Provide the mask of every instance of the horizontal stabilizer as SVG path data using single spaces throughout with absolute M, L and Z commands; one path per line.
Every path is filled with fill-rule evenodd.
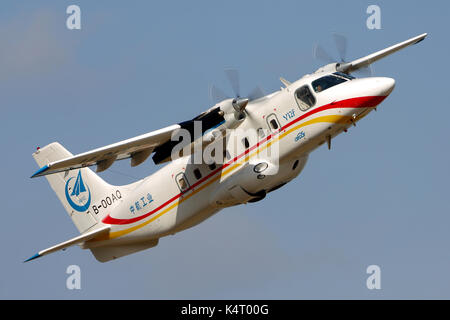
M 98 237 L 108 234 L 110 230 L 110 226 L 106 226 L 86 233 L 66 241 L 51 247 L 38 252 L 38 253 L 23 262 L 27 262 L 43 256 L 66 248 L 72 246 L 76 244 L 80 244 Z

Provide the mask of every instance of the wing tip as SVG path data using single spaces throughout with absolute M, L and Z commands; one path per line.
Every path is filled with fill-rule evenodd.
M 38 258 L 42 256 L 38 253 L 29 258 L 24 261 L 23 262 L 25 263 Z
M 45 165 L 45 166 L 36 171 L 30 178 L 33 178 L 43 175 L 44 172 L 48 170 L 50 166 L 49 165 Z
M 428 33 L 424 33 L 418 36 L 419 39 L 415 42 L 413 43 L 416 44 L 417 44 L 423 41 L 428 35 Z

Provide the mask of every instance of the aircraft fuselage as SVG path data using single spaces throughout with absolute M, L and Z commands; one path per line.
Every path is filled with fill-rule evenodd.
M 121 196 L 116 203 L 101 209 L 99 214 L 103 216 L 102 222 L 112 227 L 107 239 L 95 242 L 89 246 L 131 243 L 156 239 L 178 232 L 196 225 L 224 208 L 240 204 L 262 200 L 266 194 L 282 186 L 300 174 L 306 163 L 310 153 L 324 143 L 329 145 L 334 137 L 348 129 L 382 102 L 393 89 L 395 80 L 388 78 L 374 78 L 350 79 L 321 91 L 312 86 L 313 81 L 329 74 L 320 73 L 306 76 L 263 98 L 250 102 L 246 108 L 246 116 L 240 122 L 238 128 L 245 132 L 262 128 L 266 133 L 240 137 L 241 149 L 224 151 L 223 162 L 192 164 L 192 156 L 188 155 L 172 161 L 150 176 L 130 185 L 117 187 L 117 191 Z M 277 144 L 277 152 L 267 155 L 266 151 Z M 308 87 L 310 96 L 299 91 L 304 86 Z M 245 142 L 241 138 L 248 138 Z

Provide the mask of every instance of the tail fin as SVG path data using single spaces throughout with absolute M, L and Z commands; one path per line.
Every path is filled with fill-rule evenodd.
M 115 187 L 107 183 L 89 168 L 82 168 L 84 169 L 75 170 L 52 174 L 46 176 L 51 187 L 57 195 L 79 232 L 83 233 L 90 229 L 94 229 L 94 226 L 100 227 L 102 218 L 100 210 L 98 208 L 107 194 L 109 194 L 108 198 L 113 205 L 113 200 L 118 200 L 117 197 L 121 198 L 120 191 L 118 195 Z M 73 156 L 70 152 L 64 148 L 61 144 L 54 142 L 36 151 L 33 156 L 40 168 L 51 162 Z M 111 196 L 117 198 L 111 200 Z M 99 201 L 99 205 L 95 204 Z M 118 204 L 118 201 L 114 201 Z

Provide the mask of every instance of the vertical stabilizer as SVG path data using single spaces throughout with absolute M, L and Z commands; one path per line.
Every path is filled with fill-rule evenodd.
M 108 195 L 109 200 L 111 196 L 115 197 L 108 208 L 111 208 L 119 203 L 121 196 L 116 187 L 107 183 L 89 168 L 83 168 L 64 172 L 47 175 L 46 178 L 76 226 L 80 233 L 100 227 L 103 212 L 97 208 L 96 204 Z M 39 166 L 42 167 L 51 162 L 73 156 L 70 152 L 64 148 L 61 144 L 54 142 L 36 151 L 33 156 Z

